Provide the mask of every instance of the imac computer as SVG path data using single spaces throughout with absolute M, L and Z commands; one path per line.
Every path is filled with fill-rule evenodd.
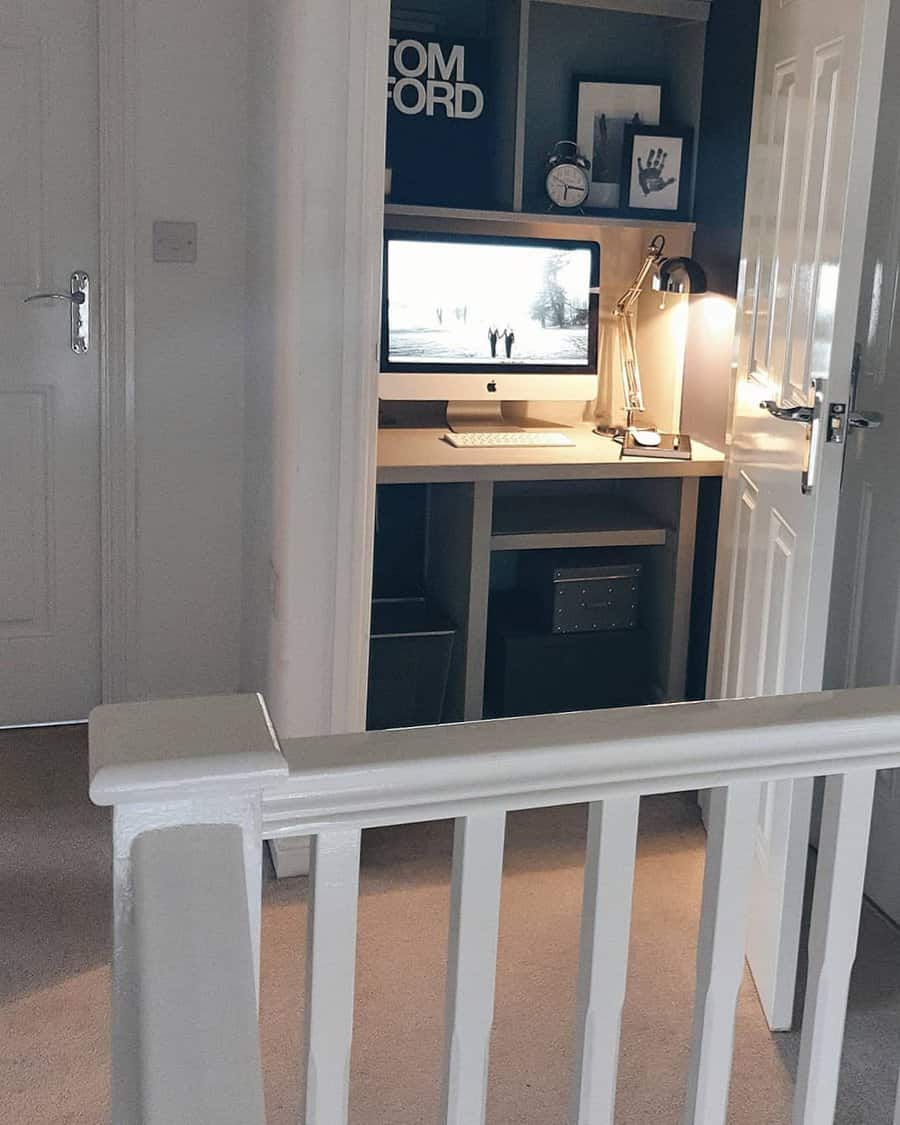
M 453 430 L 511 429 L 502 419 L 503 401 L 592 400 L 597 394 L 599 245 L 588 241 L 434 233 L 389 230 L 385 232 L 381 353 L 379 396 L 386 400 L 448 400 L 447 423 Z

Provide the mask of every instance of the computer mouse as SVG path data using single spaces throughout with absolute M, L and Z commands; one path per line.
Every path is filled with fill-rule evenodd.
M 647 447 L 655 447 L 660 445 L 661 441 L 661 436 L 657 431 L 646 429 L 636 429 L 632 431 L 635 442 L 639 445 Z

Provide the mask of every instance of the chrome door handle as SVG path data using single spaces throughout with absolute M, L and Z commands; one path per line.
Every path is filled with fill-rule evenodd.
M 70 317 L 70 343 L 72 351 L 78 354 L 84 354 L 89 350 L 90 340 L 90 280 L 88 274 L 82 271 L 74 271 L 70 278 L 70 291 L 66 293 L 47 292 L 34 294 L 24 298 L 24 304 L 44 300 L 62 301 L 69 304 L 71 312 Z
M 84 294 L 80 292 L 71 294 L 55 293 L 40 293 L 34 294 L 24 299 L 23 303 L 27 304 L 35 301 L 44 300 L 57 300 L 79 304 L 83 304 L 85 299 Z
M 766 400 L 759 404 L 761 408 L 766 410 L 774 417 L 780 420 L 805 424 L 812 424 L 814 417 L 814 408 L 809 406 L 780 407 L 774 400 Z
M 848 428 L 875 429 L 881 426 L 883 419 L 883 415 L 877 412 L 860 412 L 852 411 L 849 415 L 847 421 Z
M 801 491 L 808 496 L 813 490 L 817 479 L 820 456 L 819 436 L 824 398 L 824 381 L 816 378 L 812 385 L 812 404 L 789 407 L 781 407 L 773 400 L 766 400 L 760 403 L 760 408 L 766 410 L 774 417 L 783 421 L 799 423 L 808 426 L 805 462 L 801 479 Z

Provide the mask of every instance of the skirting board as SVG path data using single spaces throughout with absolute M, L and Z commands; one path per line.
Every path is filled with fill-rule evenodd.
M 291 837 L 289 838 L 268 840 L 268 844 L 277 879 L 309 875 L 310 868 L 311 837 Z

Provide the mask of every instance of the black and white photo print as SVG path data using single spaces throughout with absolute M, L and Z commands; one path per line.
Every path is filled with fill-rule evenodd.
M 617 208 L 620 204 L 620 176 L 626 127 L 633 125 L 658 125 L 660 117 L 661 87 L 653 85 L 637 85 L 597 82 L 578 79 L 577 84 L 577 111 L 576 134 L 578 149 L 591 159 L 591 184 L 586 206 L 607 209 Z

